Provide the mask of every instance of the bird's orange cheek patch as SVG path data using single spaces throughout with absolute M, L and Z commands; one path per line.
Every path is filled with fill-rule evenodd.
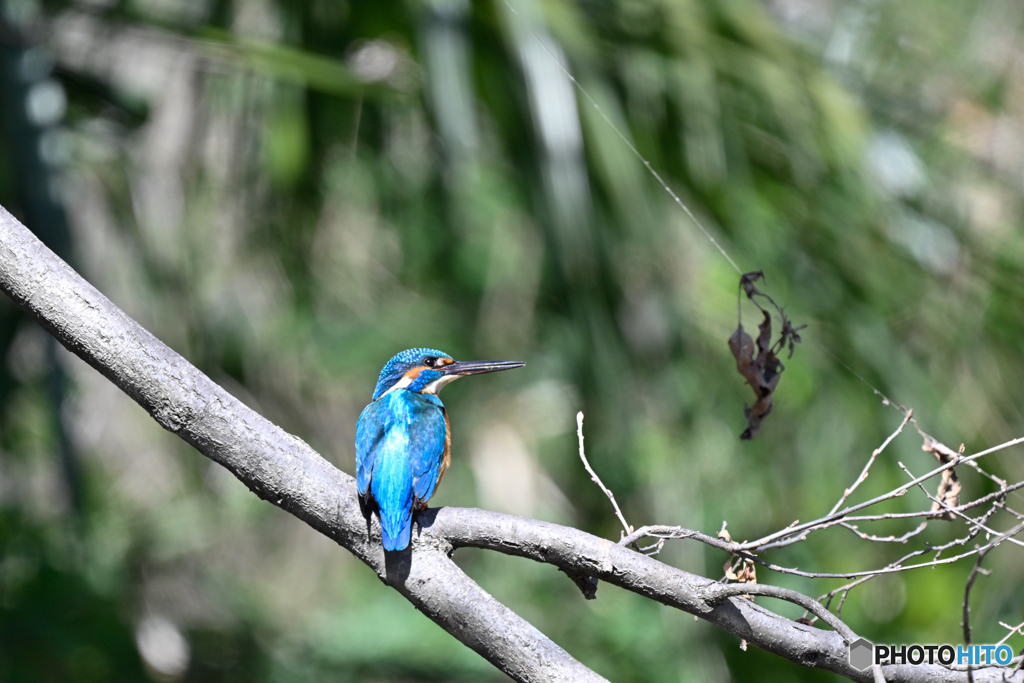
M 418 378 L 420 374 L 426 367 L 419 366 L 421 367 L 416 367 L 409 370 L 402 376 L 412 381 Z

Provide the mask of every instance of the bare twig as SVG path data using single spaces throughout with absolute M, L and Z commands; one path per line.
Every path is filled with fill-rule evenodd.
M 1024 520 L 1024 515 L 1010 508 L 1003 503 L 1000 502 L 995 504 L 1009 514 L 1018 519 Z
M 1015 626 L 1011 626 L 1001 621 L 998 624 L 1009 630 L 1006 636 L 1005 636 L 996 643 L 997 648 L 1000 645 L 1005 644 L 1010 638 L 1018 633 L 1024 636 L 1024 621 Z
M 1024 487 L 1024 481 L 1020 481 L 993 492 L 974 500 L 949 509 L 959 511 L 964 511 L 994 501 L 1005 497 L 1006 493 L 1016 491 Z M 931 510 L 917 512 L 903 513 L 890 513 L 877 515 L 850 516 L 843 518 L 847 522 L 872 521 L 900 519 L 908 519 L 931 516 L 935 512 Z
M 959 454 L 941 442 L 922 430 L 916 419 L 912 419 L 911 421 L 924 442 L 923 449 L 930 452 L 937 451 L 945 457 L 955 459 Z M 1006 481 L 988 472 L 982 468 L 974 461 L 965 463 L 987 478 L 993 481 L 1002 488 L 1006 486 Z
M 673 526 L 655 525 L 648 525 L 640 528 L 619 540 L 619 545 L 630 545 L 641 539 L 649 537 L 661 539 L 685 539 L 692 538 L 708 545 L 730 553 L 734 552 L 735 543 L 718 538 L 709 536 L 701 532 Z
M 908 540 L 924 531 L 927 527 L 927 521 L 923 521 L 919 525 L 900 536 L 890 535 L 886 537 L 865 533 L 860 531 L 857 526 L 844 522 L 839 525 L 851 531 L 863 540 L 874 542 L 887 542 L 905 544 Z
M 736 549 L 743 544 L 730 543 L 709 537 L 702 533 L 675 527 L 643 527 L 622 541 L 631 542 L 639 538 L 648 537 L 680 539 L 685 538 L 692 538 L 756 563 L 774 571 L 806 578 L 823 579 L 869 577 L 886 574 L 897 573 L 922 568 L 951 564 L 965 558 L 975 556 L 978 552 L 978 548 L 945 558 L 937 558 L 930 561 L 909 565 L 901 565 L 903 561 L 936 551 L 937 547 L 931 547 L 914 551 L 908 554 L 897 564 L 878 569 L 835 573 L 805 571 L 776 564 L 744 551 Z M 1020 532 L 1021 527 L 1017 527 L 1000 535 L 989 543 L 998 545 L 1008 537 Z M 958 545 L 962 545 L 975 536 L 976 532 L 968 537 L 956 540 L 938 548 L 944 549 Z
M 952 547 L 965 545 L 981 531 L 976 528 L 969 532 L 967 536 L 955 539 L 941 546 L 932 546 L 925 549 L 913 551 L 886 566 L 885 570 L 902 566 L 907 560 L 932 552 L 939 553 Z M 887 572 L 881 570 L 875 573 L 869 573 L 858 579 L 835 589 L 819 597 L 818 600 L 829 606 L 833 597 L 839 594 L 843 594 L 842 602 L 851 589 Z M 988 514 L 992 514 L 995 510 L 990 510 Z M 913 565 L 915 567 L 929 565 Z
M 906 413 L 899 427 L 884 441 L 880 447 L 874 450 L 859 476 L 849 488 L 845 489 L 843 494 L 830 511 L 827 516 L 833 515 L 846 501 L 850 496 L 868 476 L 871 467 L 877 458 L 885 449 L 893 439 L 901 433 L 903 429 L 913 416 L 913 409 L 909 409 Z
M 577 431 L 579 447 L 579 456 L 583 463 L 586 470 L 591 477 L 592 481 L 596 483 L 602 491 L 609 499 L 614 509 L 615 514 L 624 528 L 623 537 L 632 534 L 634 530 L 632 526 L 627 523 L 619 507 L 613 494 L 603 483 L 600 478 L 591 467 L 585 454 L 584 445 L 583 427 L 584 413 L 581 411 L 577 413 Z
M 803 533 L 815 530 L 819 527 L 838 522 L 853 512 L 871 507 L 881 502 L 902 496 L 911 488 L 957 465 L 969 462 L 1019 444 L 1024 443 L 1024 437 L 1019 437 L 963 458 L 956 462 L 946 463 L 923 475 L 891 491 L 859 504 L 851 506 L 837 512 L 818 519 L 770 534 L 760 539 L 740 544 L 737 549 L 744 550 L 765 550 L 770 548 L 781 547 L 802 540 L 806 537 Z
M 918 483 L 918 486 L 924 495 L 933 502 L 933 507 L 932 514 L 940 511 L 954 519 L 958 517 L 962 519 L 969 525 L 977 527 L 980 530 L 992 535 L 998 535 L 1001 533 L 984 525 L 984 520 L 987 516 L 978 519 L 972 518 L 955 508 L 951 507 L 943 501 L 929 493 L 925 488 Z M 913 475 L 903 463 L 899 461 L 898 466 L 913 480 Z M 1024 542 L 1018 540 L 1013 538 L 1006 539 L 1013 544 L 1024 547 Z M 991 511 L 995 512 L 995 505 Z
M 969 600 L 971 591 L 978 574 L 990 575 L 992 571 L 981 568 L 981 564 L 986 554 L 990 551 L 992 546 L 991 546 L 979 552 L 977 559 L 965 583 L 965 589 L 962 607 L 962 623 L 965 645 L 969 647 L 972 643 L 970 623 L 970 611 Z M 968 663 L 967 672 L 968 683 L 974 683 L 973 671 L 970 663 Z

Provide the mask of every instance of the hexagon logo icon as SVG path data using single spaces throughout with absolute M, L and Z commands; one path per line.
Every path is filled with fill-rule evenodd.
M 850 644 L 849 649 L 849 661 L 851 666 L 856 669 L 862 671 L 871 666 L 873 662 L 872 651 L 873 653 L 873 644 L 863 638 L 860 638 Z

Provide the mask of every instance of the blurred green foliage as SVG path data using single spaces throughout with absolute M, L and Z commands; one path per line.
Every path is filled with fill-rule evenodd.
M 66 106 L 34 147 L 19 147 L 16 122 L 30 95 L 5 87 L 0 202 L 28 222 L 43 186 L 68 214 L 71 263 L 129 314 L 250 405 L 351 473 L 355 421 L 385 360 L 402 348 L 431 345 L 458 357 L 526 359 L 526 370 L 458 384 L 444 392 L 454 430 L 454 464 L 432 504 L 486 507 L 573 525 L 612 539 L 620 533 L 605 497 L 586 477 L 576 455 L 575 412 L 585 411 L 588 456 L 633 524 L 675 524 L 749 539 L 826 512 L 900 418 L 870 388 L 912 407 L 924 428 L 948 444 L 978 450 L 1022 434 L 1022 270 L 1020 149 L 1024 141 L 1021 15 L 1011 1 L 585 0 L 362 2 L 331 0 L 117 0 L 77 3 L 6 0 L 4 77 L 61 84 Z M 312 681 L 502 680 L 487 663 L 446 635 L 339 548 L 271 506 L 170 435 L 77 358 L 48 352 L 44 334 L 6 302 L 0 313 L 0 682 L 66 680 Z M 614 681 L 826 680 L 653 603 L 604 585 L 590 603 L 554 568 L 484 552 L 462 551 L 455 558 L 482 585 L 587 664 Z M 768 291 L 807 332 L 782 379 L 771 416 L 757 441 L 741 444 L 743 406 L 753 402 L 725 345 L 735 321 L 737 274 L 561 70 L 559 60 L 744 270 L 765 270 Z M 958 642 L 965 564 L 880 579 L 855 590 L 842 612 L 854 629 L 877 642 Z M 976 642 L 993 642 L 1022 618 L 1022 565 L 1005 546 L 990 555 L 972 600 Z M 868 543 L 838 530 L 773 554 L 776 563 L 825 572 L 882 566 L 910 548 Z M 896 440 L 857 495 L 867 499 L 904 481 L 897 459 L 919 474 L 933 466 L 915 434 Z M 185 669 L 142 658 L 144 625 L 157 616 L 186 637 Z M 659 558 L 717 579 L 726 557 L 693 544 L 674 543 Z M 838 584 L 762 572 L 758 579 L 819 595 Z M 1010 480 L 1024 479 L 1019 454 L 1007 452 L 988 461 L 989 470 Z M 914 543 L 948 541 L 963 525 L 934 522 Z M 53 71 L 26 77 L 23 66 L 38 49 L 53 57 Z M 962 472 L 965 494 L 981 494 L 991 482 Z M 909 512 L 927 503 L 909 494 L 884 509 Z M 895 521 L 871 527 L 879 536 L 908 529 Z M 71 383 L 54 385 L 54 362 Z

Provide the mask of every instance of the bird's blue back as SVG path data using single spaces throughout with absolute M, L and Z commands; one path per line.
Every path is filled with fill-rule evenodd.
M 443 404 L 435 395 L 418 393 L 404 389 L 397 389 L 377 398 L 364 409 L 358 421 L 356 440 L 357 482 L 359 493 L 364 498 L 369 491 L 378 504 L 385 550 L 401 550 L 409 545 L 413 510 L 432 496 L 443 470 L 448 432 Z

